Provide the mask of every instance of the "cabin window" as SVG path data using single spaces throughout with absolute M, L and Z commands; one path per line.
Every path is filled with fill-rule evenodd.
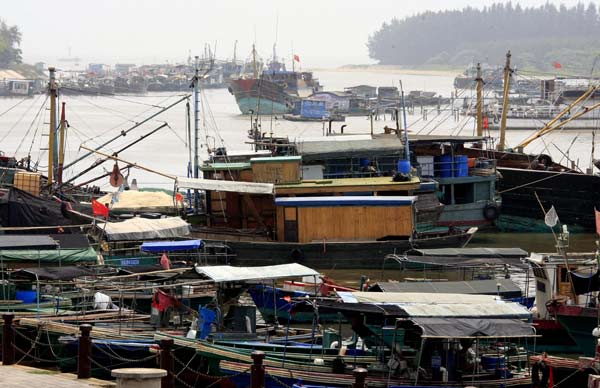
M 536 289 L 541 292 L 544 292 L 545 294 L 546 290 L 545 283 L 538 281 L 536 283 Z
M 560 281 L 561 283 L 565 283 L 569 281 L 568 276 L 568 272 L 566 268 L 561 268 L 560 271 Z
M 454 204 L 466 204 L 474 202 L 474 188 L 473 184 L 454 184 Z

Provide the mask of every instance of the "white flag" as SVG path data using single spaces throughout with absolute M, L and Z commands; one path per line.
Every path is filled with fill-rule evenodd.
M 558 216 L 554 206 L 552 206 L 545 216 L 545 224 L 549 227 L 553 227 L 557 224 L 558 220 Z

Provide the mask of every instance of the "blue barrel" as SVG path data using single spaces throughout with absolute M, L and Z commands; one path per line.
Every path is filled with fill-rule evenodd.
M 411 171 L 411 165 L 409 160 L 404 160 L 400 159 L 402 160 L 398 160 L 397 167 L 399 173 L 409 174 Z
M 360 158 L 359 161 L 360 167 L 368 167 L 370 164 L 370 159 L 366 158 Z
M 505 362 L 506 362 L 505 358 L 503 355 L 499 356 L 493 355 L 483 355 L 481 358 L 481 363 L 482 369 L 487 370 L 504 369 L 506 366 Z
M 468 156 L 464 155 L 455 155 L 454 160 L 454 176 L 457 177 L 464 177 L 468 176 Z
M 437 177 L 453 177 L 453 160 L 451 155 L 442 155 L 434 157 L 434 175 Z
M 37 297 L 37 292 L 35 291 L 16 291 L 16 300 L 21 300 L 24 304 L 33 303 L 36 301 Z

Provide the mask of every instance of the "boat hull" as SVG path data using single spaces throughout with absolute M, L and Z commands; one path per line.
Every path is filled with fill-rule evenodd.
M 600 176 L 548 171 L 498 167 L 502 177 L 500 181 L 500 192 L 502 196 L 502 214 L 536 220 L 544 220 L 544 214 L 536 197 L 536 192 L 542 205 L 546 211 L 553 205 L 562 224 L 578 226 L 587 231 L 595 231 L 594 208 L 600 208 L 600 191 L 596 189 L 600 186 Z M 510 230 L 510 223 L 506 223 L 503 229 Z M 550 231 L 547 227 L 544 231 Z
M 595 356 L 595 350 L 596 338 L 592 335 L 592 331 L 598 326 L 598 312 L 596 308 L 588 308 L 577 306 L 563 305 L 557 307 L 554 313 L 558 321 L 566 330 L 577 345 L 581 353 L 586 356 Z
M 283 87 L 266 79 L 237 79 L 231 81 L 229 89 L 230 93 L 234 95 L 239 108 L 242 114 L 281 114 L 290 113 L 293 107 L 294 97 L 286 92 Z
M 330 242 L 326 240 L 307 243 L 295 243 L 264 241 L 239 241 L 224 235 L 221 239 L 214 234 L 209 235 L 198 232 L 193 232 L 194 237 L 202 238 L 206 241 L 217 241 L 227 244 L 235 254 L 234 264 L 238 266 L 254 266 L 283 264 L 296 262 L 317 269 L 347 269 L 382 268 L 383 258 L 389 254 L 400 254 L 414 248 L 455 248 L 466 247 L 478 228 L 472 228 L 467 231 L 459 231 L 455 234 L 427 235 L 410 240 L 363 241 L 347 242 Z

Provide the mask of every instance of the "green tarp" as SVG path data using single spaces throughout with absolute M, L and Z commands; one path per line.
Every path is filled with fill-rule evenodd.
M 26 263 L 40 263 L 56 265 L 63 265 L 97 261 L 97 255 L 95 249 L 91 248 L 72 249 L 36 250 L 0 250 L 0 264 L 7 263 L 23 262 Z

